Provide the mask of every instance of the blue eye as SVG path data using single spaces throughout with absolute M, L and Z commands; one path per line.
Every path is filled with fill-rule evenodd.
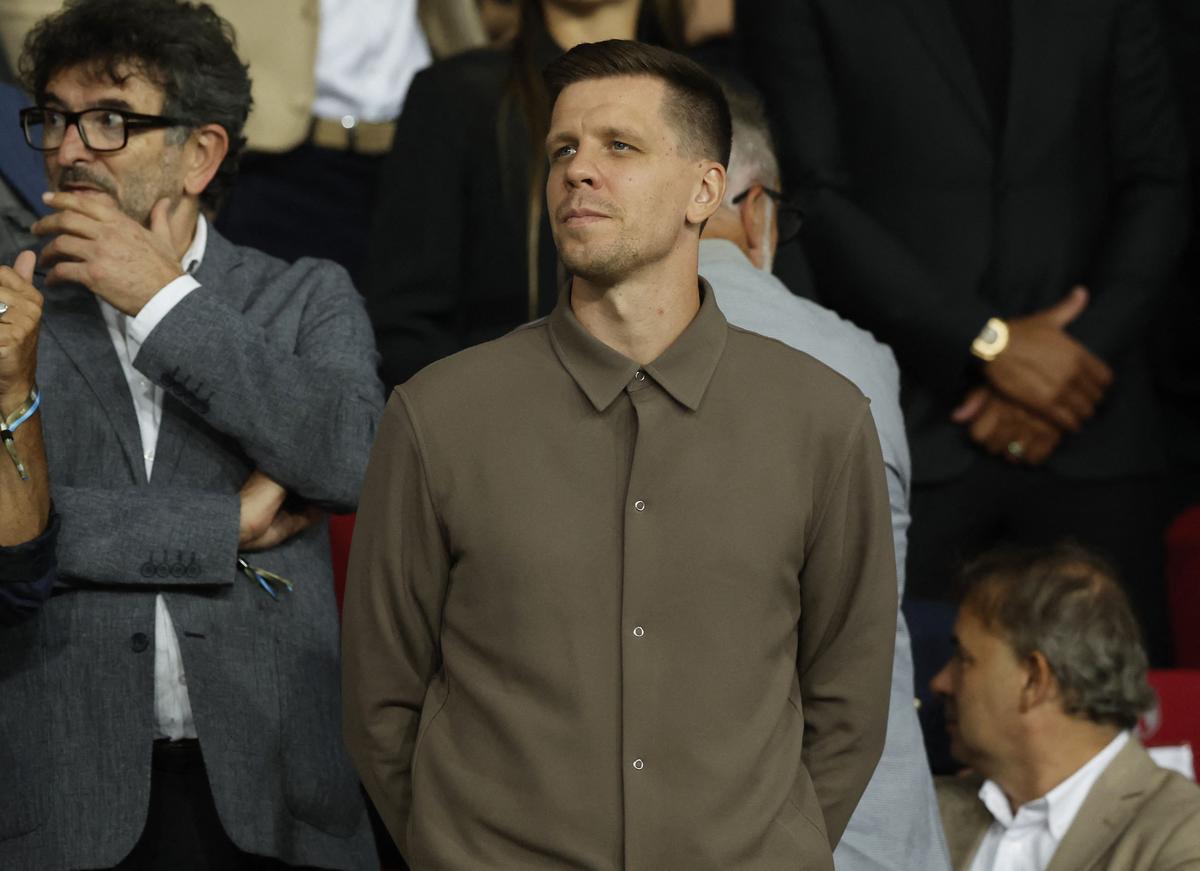
M 575 146 L 565 145 L 553 152 L 552 159 L 556 159 L 560 157 L 567 156 L 575 152 Z
M 618 140 L 614 140 L 612 146 L 615 151 L 631 151 L 633 147 L 628 144 Z

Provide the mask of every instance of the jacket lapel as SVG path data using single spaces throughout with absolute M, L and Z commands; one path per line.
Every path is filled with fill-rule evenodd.
M 134 479 L 140 484 L 146 483 L 141 441 L 131 394 L 95 297 L 88 290 L 75 286 L 45 288 L 44 293 L 44 327 L 53 335 L 94 393 L 99 407 L 107 417 L 117 436 Z
M 924 45 L 935 60 L 944 75 L 960 96 L 969 114 L 992 141 L 994 125 L 975 69 L 960 31 L 946 0 L 895 0 L 906 13 Z
M 1047 871 L 1086 871 L 1094 866 L 1135 817 L 1147 792 L 1160 781 L 1164 774 L 1155 764 L 1136 739 L 1131 739 L 1096 781 L 1055 853 Z
M 992 823 L 992 816 L 977 795 L 983 779 L 973 776 L 968 778 L 940 777 L 936 780 L 937 795 L 952 868 L 967 868 Z

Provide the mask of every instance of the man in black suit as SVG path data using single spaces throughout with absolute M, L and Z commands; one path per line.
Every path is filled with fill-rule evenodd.
M 1158 662 L 1168 657 L 1162 598 L 1159 489 L 1164 459 L 1144 342 L 1146 328 L 1177 264 L 1188 230 L 1187 159 L 1152 0 L 740 0 L 738 24 L 748 64 L 779 125 L 785 174 L 805 201 L 808 247 L 822 300 L 893 346 L 902 364 L 915 479 L 909 558 L 909 595 L 916 598 L 946 598 L 954 562 L 1000 540 L 1035 543 L 1070 536 L 1108 553 L 1123 570 Z

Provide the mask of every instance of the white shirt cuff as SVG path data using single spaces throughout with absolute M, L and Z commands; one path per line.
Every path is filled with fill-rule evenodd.
M 154 295 L 142 308 L 136 317 L 127 322 L 127 337 L 140 346 L 166 315 L 191 292 L 201 285 L 191 274 L 185 274 L 173 280 Z

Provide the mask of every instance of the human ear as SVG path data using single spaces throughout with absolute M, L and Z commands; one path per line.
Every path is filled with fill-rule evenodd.
M 1024 678 L 1021 690 L 1020 708 L 1023 713 L 1041 705 L 1055 701 L 1059 698 L 1058 684 L 1051 667 L 1044 654 L 1039 651 L 1033 651 L 1022 664 Z
M 773 231 L 774 215 L 773 205 L 760 184 L 754 184 L 739 205 L 739 215 L 747 245 L 747 253 L 752 262 L 761 270 L 773 259 L 775 240 Z
M 725 193 L 726 179 L 725 167 L 714 161 L 705 161 L 703 174 L 695 190 L 692 201 L 687 209 L 687 219 L 689 223 L 698 225 L 703 223 L 714 214 L 721 205 Z
M 191 196 L 198 196 L 205 190 L 217 173 L 229 150 L 230 142 L 228 132 L 219 124 L 209 124 L 193 130 L 185 146 L 185 161 L 184 192 Z

